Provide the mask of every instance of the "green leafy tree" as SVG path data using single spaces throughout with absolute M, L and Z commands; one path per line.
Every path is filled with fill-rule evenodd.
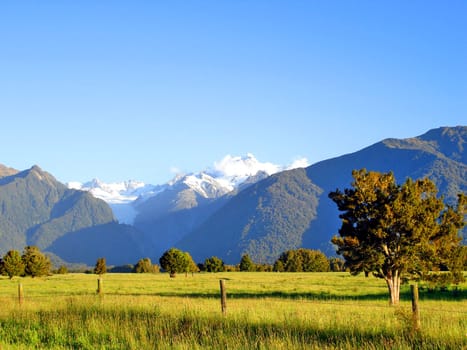
M 51 265 L 50 259 L 40 251 L 38 247 L 34 246 L 27 246 L 24 251 L 22 257 L 23 262 L 25 267 L 25 274 L 32 277 L 45 276 L 50 273 Z
M 437 198 L 437 189 L 434 183 L 428 179 L 422 179 L 415 181 L 408 179 L 402 185 L 398 185 L 392 173 L 369 172 L 363 169 L 352 171 L 353 180 L 352 187 L 343 191 L 337 190 L 328 195 L 337 204 L 342 222 L 339 235 L 332 238 L 332 242 L 337 246 L 337 253 L 343 256 L 347 266 L 353 275 L 361 272 L 370 273 L 385 280 L 389 291 L 391 304 L 398 304 L 399 300 L 401 282 L 421 279 L 431 271 L 438 269 L 442 265 L 455 269 L 454 256 L 460 254 L 459 231 L 465 225 L 464 216 L 466 205 L 465 195 L 460 195 L 457 207 L 445 206 L 442 198 Z
M 2 260 L 1 264 L 1 268 L 2 274 L 7 275 L 11 280 L 15 276 L 22 276 L 25 271 L 25 266 L 23 262 L 22 258 L 19 252 L 15 250 L 9 250 L 5 255 Z
M 171 248 L 165 252 L 159 259 L 160 265 L 165 271 L 169 272 L 171 277 L 175 277 L 177 273 L 187 273 L 190 266 L 190 261 L 186 253 L 176 248 Z
M 199 272 L 199 268 L 197 264 L 196 264 L 191 256 L 188 252 L 184 252 L 186 261 L 186 266 L 185 273 L 192 272 L 190 273 Z
M 135 266 L 133 271 L 136 273 L 152 273 L 159 272 L 156 270 L 158 270 L 156 266 L 152 264 L 151 259 L 149 258 L 142 258 L 144 259 L 140 259 Z
M 244 271 L 248 272 L 255 271 L 255 265 L 248 254 L 244 254 L 241 258 L 241 260 L 239 266 L 240 271 Z
M 330 270 L 329 262 L 325 254 L 318 250 L 314 250 L 301 248 L 297 250 L 298 254 L 302 256 L 302 260 L 303 264 L 302 270 L 305 272 L 326 272 Z
M 224 270 L 224 262 L 219 258 L 215 256 L 212 257 L 208 258 L 207 258 L 204 263 L 204 267 L 205 271 L 210 272 L 223 272 Z
M 275 264 L 275 271 L 280 271 L 281 268 L 283 271 L 292 272 L 325 272 L 330 270 L 329 263 L 327 258 L 321 251 L 302 248 L 295 250 L 290 250 L 283 253 L 281 255 Z
M 106 259 L 103 257 L 97 259 L 96 264 L 94 268 L 94 274 L 102 275 L 106 273 L 107 272 Z

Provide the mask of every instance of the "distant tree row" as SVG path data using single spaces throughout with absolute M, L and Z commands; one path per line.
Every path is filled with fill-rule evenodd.
M 220 257 L 213 256 L 208 258 L 202 263 L 196 265 L 191 256 L 188 252 L 184 252 L 176 248 L 171 248 L 162 255 L 159 260 L 160 266 L 152 263 L 151 258 L 145 258 L 141 259 L 134 265 L 129 265 L 114 267 L 108 270 L 112 272 L 155 273 L 159 273 L 161 269 L 169 273 L 171 277 L 175 277 L 179 273 L 187 274 L 201 271 L 206 272 L 233 272 L 237 271 L 252 272 L 315 272 L 338 271 L 345 271 L 344 260 L 335 257 L 328 259 L 323 253 L 318 250 L 314 250 L 301 248 L 296 250 L 290 250 L 283 253 L 273 265 L 267 264 L 260 264 L 253 262 L 248 253 L 242 256 L 238 265 L 226 265 Z M 105 258 L 98 258 L 93 272 L 100 275 L 107 272 Z
M 273 265 L 265 264 L 258 264 L 253 261 L 247 253 L 243 255 L 238 265 L 225 265 L 221 259 L 215 256 L 206 259 L 204 263 L 198 265 L 201 271 L 212 272 L 237 271 L 254 272 L 268 272 L 272 271 L 277 272 L 322 272 L 331 271 L 336 272 L 341 271 L 345 271 L 344 260 L 334 257 L 328 259 L 321 251 L 302 248 L 295 250 L 291 250 L 283 252 Z
M 38 247 L 34 246 L 27 246 L 24 250 L 22 256 L 18 250 L 9 250 L 0 260 L 0 271 L 2 275 L 7 275 L 10 279 L 16 276 L 28 276 L 35 277 L 48 275 L 51 271 L 51 263 L 49 258 L 40 251 Z

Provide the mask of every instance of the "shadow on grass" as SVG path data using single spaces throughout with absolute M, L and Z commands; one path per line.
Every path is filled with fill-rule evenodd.
M 337 295 L 329 293 L 307 292 L 287 292 L 279 291 L 257 292 L 245 292 L 229 291 L 227 288 L 227 297 L 230 299 L 251 299 L 270 298 L 298 300 L 302 299 L 309 300 L 332 301 L 343 301 L 347 300 L 358 301 L 387 301 L 389 297 L 388 293 L 384 292 L 378 293 L 355 295 Z M 455 290 L 451 291 L 438 291 L 434 292 L 424 291 L 420 291 L 420 300 L 437 300 L 460 301 L 467 300 L 467 290 Z M 142 293 L 144 294 L 133 293 L 129 294 L 115 292 L 117 293 L 106 293 L 106 295 L 112 295 L 121 296 L 125 295 L 138 296 L 184 297 L 189 298 L 219 298 L 220 293 L 178 292 Z M 402 290 L 399 298 L 406 301 L 411 300 L 411 295 L 410 290 Z

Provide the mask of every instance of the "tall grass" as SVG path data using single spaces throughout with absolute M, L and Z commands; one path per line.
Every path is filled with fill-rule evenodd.
M 451 349 L 467 348 L 467 312 L 465 283 L 456 293 L 449 292 L 433 295 L 421 292 L 422 331 L 416 333 L 411 330 L 410 300 L 406 289 L 400 308 L 389 307 L 384 283 L 374 278 L 352 277 L 346 274 L 324 273 L 293 274 L 255 273 L 228 273 L 224 274 L 199 274 L 171 279 L 166 275 L 109 274 L 104 276 L 104 297 L 100 298 L 94 294 L 97 286 L 96 276 L 76 274 L 39 279 L 21 278 L 25 293 L 25 303 L 19 307 L 16 297 L 18 280 L 0 279 L 0 349 L 203 349 Z M 218 280 L 226 278 L 228 298 L 226 317 L 221 315 Z

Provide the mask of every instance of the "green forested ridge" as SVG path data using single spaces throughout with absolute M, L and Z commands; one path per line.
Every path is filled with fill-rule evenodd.
M 112 243 L 112 236 L 105 235 L 107 242 L 102 241 L 103 236 L 99 236 L 102 225 L 114 223 L 114 218 L 110 208 L 104 201 L 94 198 L 90 193 L 68 189 L 65 185 L 57 181 L 54 177 L 37 166 L 34 166 L 30 169 L 0 178 L 0 254 L 4 254 L 11 249 L 22 250 L 25 246 L 32 245 L 38 246 L 42 250 L 47 251 L 59 239 L 71 233 L 83 230 L 91 230 L 94 234 L 86 236 L 86 240 L 79 250 L 77 246 L 72 247 L 73 257 L 87 254 L 88 246 L 103 247 Z M 128 231 L 116 224 L 113 227 L 117 237 L 119 232 Z M 57 254 L 67 262 L 69 256 Z M 79 259 L 74 262 L 88 262 L 83 259 Z M 127 244 L 129 250 L 136 247 Z M 129 241 L 127 236 L 124 241 Z
M 388 139 L 356 152 L 317 163 L 303 170 L 299 169 L 280 173 L 258 183 L 235 196 L 201 225 L 179 242 L 180 247 L 191 252 L 195 258 L 201 260 L 214 254 L 228 263 L 236 263 L 244 253 L 248 253 L 254 261 L 273 263 L 283 251 L 302 247 L 321 250 L 330 255 L 335 255 L 335 250 L 330 241 L 332 236 L 337 233 L 340 223 L 337 210 L 327 194 L 337 188 L 348 187 L 352 180 L 352 170 L 364 168 L 374 171 L 384 172 L 393 171 L 398 182 L 403 182 L 408 177 L 415 179 L 427 177 L 434 181 L 445 201 L 452 204 L 456 202 L 458 193 L 467 193 L 467 169 L 465 147 L 467 140 L 467 126 L 459 127 L 434 129 L 421 136 L 404 140 Z M 467 243 L 467 237 L 464 233 L 464 244 Z
M 332 159 L 320 162 L 307 168 L 307 173 L 312 182 L 316 184 L 324 190 L 321 196 L 317 219 L 311 223 L 309 230 L 304 233 L 304 247 L 318 248 L 329 254 L 334 253 L 334 249 L 329 242 L 332 236 L 337 233 L 340 223 L 338 217 L 339 213 L 327 195 L 331 191 L 349 186 L 352 180 L 352 170 L 365 168 L 369 171 L 387 172 L 392 171 L 398 183 L 403 182 L 409 177 L 413 179 L 428 177 L 436 184 L 440 195 L 444 196 L 445 201 L 450 204 L 455 204 L 457 200 L 457 193 L 467 193 L 467 165 L 464 145 L 467 141 L 467 126 L 458 126 L 460 127 L 434 129 L 419 137 L 401 140 L 393 139 L 384 140 L 360 151 Z M 464 244 L 467 244 L 467 237 L 464 230 Z
M 316 214 L 317 200 L 320 190 L 309 181 L 303 168 L 284 172 L 278 175 L 274 175 L 240 192 L 209 218 L 200 227 L 180 241 L 179 246 L 183 249 L 190 251 L 197 262 L 213 255 L 219 256 L 227 263 L 237 263 L 243 254 L 249 254 L 258 263 L 271 262 L 284 251 L 290 248 L 298 248 L 301 244 L 301 234 L 307 227 Z

